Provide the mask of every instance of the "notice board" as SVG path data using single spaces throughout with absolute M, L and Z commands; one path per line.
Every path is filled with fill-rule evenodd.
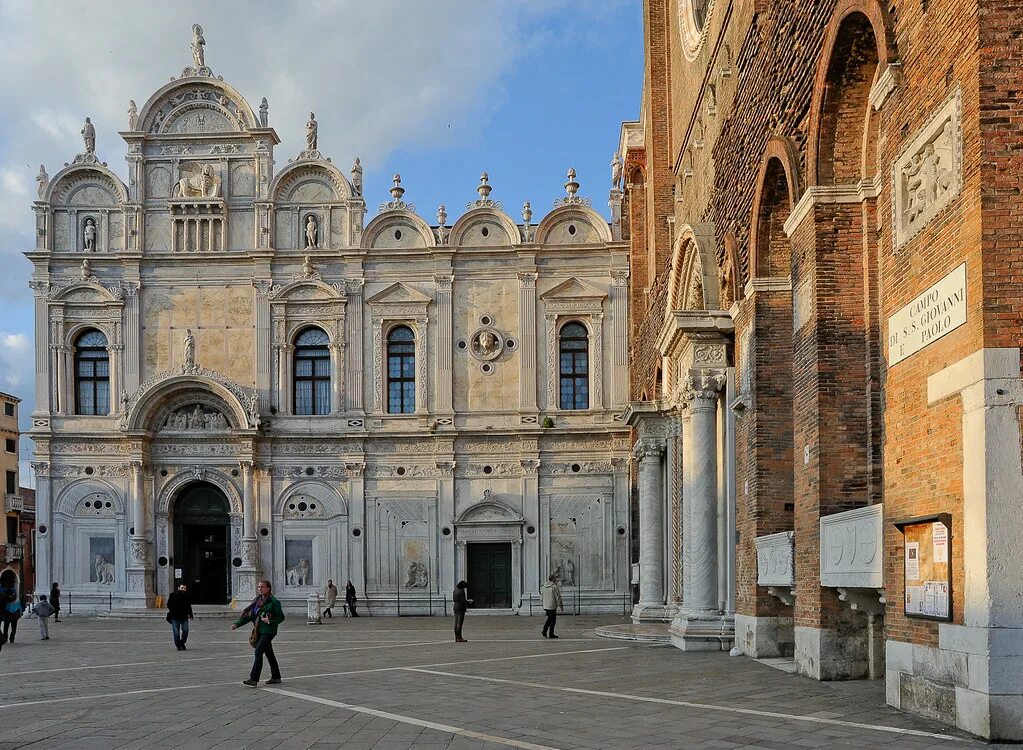
M 904 557 L 904 614 L 908 617 L 945 621 L 952 620 L 952 587 L 951 564 L 952 526 L 950 514 L 938 514 L 899 521 L 894 524 L 903 533 Z

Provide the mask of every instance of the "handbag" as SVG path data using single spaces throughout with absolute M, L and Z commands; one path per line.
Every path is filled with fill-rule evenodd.
M 257 645 L 259 637 L 258 632 L 258 624 L 253 622 L 253 627 L 251 631 L 248 639 L 249 645 L 254 649 Z

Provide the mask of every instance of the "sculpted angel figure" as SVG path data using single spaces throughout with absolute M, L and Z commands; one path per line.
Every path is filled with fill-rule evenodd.
M 193 24 L 192 29 L 193 34 L 191 44 L 191 48 L 195 66 L 199 68 L 205 67 L 204 56 L 204 50 L 205 40 L 203 36 L 203 28 L 198 24 Z
M 310 111 L 309 120 L 306 125 L 306 130 L 307 150 L 316 150 L 318 141 L 318 124 L 315 119 L 315 114 Z

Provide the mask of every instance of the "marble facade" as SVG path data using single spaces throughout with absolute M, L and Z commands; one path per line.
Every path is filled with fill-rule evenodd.
M 512 546 L 512 610 L 539 611 L 538 587 L 556 571 L 583 612 L 621 611 L 629 593 L 629 428 L 621 416 L 628 402 L 628 243 L 621 240 L 621 191 L 612 191 L 612 225 L 592 209 L 571 171 L 561 200 L 535 225 L 528 203 L 517 222 L 493 198 L 486 174 L 463 215 L 450 224 L 443 205 L 434 224 L 417 214 L 396 174 L 387 200 L 368 224 L 360 161 L 346 174 L 315 148 L 318 123 L 310 116 L 306 149 L 277 170 L 274 149 L 279 143 L 265 98 L 257 114 L 239 92 L 207 68 L 200 43 L 194 65 L 155 92 L 141 108 L 129 106 L 126 184 L 95 153 L 94 141 L 52 178 L 40 171 L 31 287 L 35 293 L 37 398 L 31 434 L 36 444 L 39 585 L 56 579 L 75 601 L 75 610 L 148 607 L 170 592 L 184 564 L 175 513 L 184 494 L 201 485 L 224 500 L 226 600 L 252 597 L 257 578 L 269 577 L 287 608 L 305 609 L 307 594 L 350 578 L 374 615 L 431 608 L 438 615 L 456 580 L 467 575 L 467 546 L 485 542 Z M 313 327 L 323 332 L 329 354 L 326 413 L 310 417 L 296 413 L 295 338 Z M 587 331 L 589 408 L 563 411 L 558 400 L 558 331 L 572 321 Z M 415 410 L 398 414 L 387 411 L 387 336 L 398 325 L 413 331 Z M 89 330 L 105 337 L 109 395 L 102 414 L 84 414 L 78 388 L 78 341 Z

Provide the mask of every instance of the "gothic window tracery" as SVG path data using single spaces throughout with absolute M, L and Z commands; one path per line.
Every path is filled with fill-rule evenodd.
M 408 326 L 396 326 L 387 334 L 387 412 L 391 414 L 409 414 L 415 412 L 416 368 L 415 335 Z
M 586 328 L 579 322 L 569 322 L 562 327 L 559 334 L 559 376 L 560 408 L 564 410 L 585 410 L 589 408 L 589 337 Z
M 84 332 L 76 339 L 74 357 L 75 367 L 76 413 L 82 415 L 107 415 L 110 410 L 110 366 L 107 339 L 100 331 L 93 329 Z
M 328 336 L 321 328 L 311 327 L 301 332 L 295 340 L 294 361 L 294 412 L 299 415 L 325 415 L 331 412 L 331 366 Z

